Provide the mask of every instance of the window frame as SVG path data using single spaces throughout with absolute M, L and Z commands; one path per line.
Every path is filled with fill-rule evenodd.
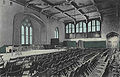
M 32 23 L 31 20 L 29 18 L 25 18 L 21 21 L 21 26 L 20 26 L 20 29 L 21 29 L 20 31 L 20 44 L 22 44 L 22 45 L 33 44 L 33 26 L 32 26 Z M 24 27 L 24 39 L 22 38 L 22 26 Z M 32 31 L 32 33 L 30 34 L 30 27 Z M 24 43 L 22 43 L 22 40 L 24 40 Z M 28 22 L 25 21 L 28 20 Z M 31 43 L 30 40 L 32 40 Z M 26 24 L 25 26 L 24 24 Z M 28 24 L 30 24 L 29 26 Z M 25 31 L 28 31 L 28 32 Z M 30 37 L 32 37 L 30 38 Z M 28 28 L 28 29 L 27 28 Z M 27 30 L 26 30 L 27 29 Z M 26 33 L 27 33 L 27 34 Z M 31 38 L 32 38 L 32 39 Z
M 90 32 L 97 32 L 101 32 L 101 21 L 97 19 L 91 19 L 88 23 L 88 25 L 91 21 L 91 31 Z M 97 29 L 97 25 L 98 27 L 97 20 L 99 24 L 99 31 Z M 93 25 L 95 29 L 94 31 L 93 30 Z M 94 25 L 93 23 L 94 20 Z M 88 27 L 89 28 L 89 24 Z M 89 34 L 89 30 L 88 31 Z
M 101 21 L 100 18 L 89 19 L 87 23 L 85 20 L 77 21 L 76 24 L 74 24 L 74 28 L 75 30 L 74 30 L 75 31 L 74 34 L 84 34 L 83 37 L 81 37 L 82 39 L 84 36 L 85 38 L 92 38 L 88 36 L 90 34 L 90 35 L 93 35 L 91 33 L 95 34 L 94 33 L 97 33 L 100 34 L 100 37 L 99 38 L 101 37 Z M 70 34 L 73 34 L 72 32 L 73 29 L 72 29 L 71 32 L 69 32 L 69 24 L 71 23 L 72 25 L 74 22 L 67 22 L 67 23 L 65 23 L 65 37 L 66 39 L 69 39 Z M 80 23 L 82 23 L 82 27 L 81 28 L 82 31 L 80 31 Z M 92 21 L 94 21 L 95 24 L 93 25 Z M 66 28 L 66 26 L 68 26 L 68 29 Z M 89 27 L 90 27 L 90 31 L 89 31 Z M 68 30 L 68 33 L 66 33 L 67 31 Z M 89 26 L 89 23 L 90 23 L 90 26 Z M 76 39 L 77 37 L 75 37 Z M 93 26 L 95 26 L 93 27 Z M 90 22 L 91 22 L 91 23 Z M 85 26 L 84 26 L 85 25 Z M 94 30 L 93 29 L 94 29 Z M 76 36 L 76 35 L 75 35 Z M 94 38 L 94 37 L 93 37 Z M 96 37 L 95 38 L 96 38 Z
M 55 38 L 59 39 L 59 28 L 57 26 L 55 29 Z
M 65 25 L 65 33 L 68 34 L 74 34 L 75 32 L 75 25 L 73 23 L 69 23 Z M 74 31 L 73 32 L 73 30 L 74 30 Z M 68 32 L 67 33 L 67 31 L 68 31 Z

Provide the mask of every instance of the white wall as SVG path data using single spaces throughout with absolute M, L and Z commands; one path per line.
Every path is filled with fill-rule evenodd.
M 34 27 L 36 27 L 36 30 L 33 31 L 35 31 L 34 34 L 35 32 L 34 37 L 34 44 L 46 43 L 50 43 L 50 39 L 53 38 L 54 38 L 54 31 L 57 26 L 59 28 L 60 36 L 60 41 L 63 41 L 64 39 L 64 24 L 61 22 L 55 21 L 57 20 L 47 18 L 46 16 L 38 12 L 24 7 L 18 4 L 14 3 L 12 3 L 14 4 L 10 6 L 9 0 L 5 0 L 5 4 L 3 4 L 3 0 L 0 0 L 0 47 L 4 45 L 8 45 L 13 44 L 12 41 L 13 39 L 15 45 L 16 44 L 20 44 L 20 37 L 17 36 L 20 36 L 20 29 L 17 27 L 21 25 L 20 24 L 21 21 L 24 16 L 24 15 L 19 16 L 19 15 L 17 16 L 17 14 L 22 13 L 29 13 L 37 15 L 40 19 L 41 20 L 43 20 L 44 24 L 46 27 L 46 29 L 41 32 L 40 30 L 42 25 L 43 27 L 43 25 L 39 23 L 39 22 L 32 18 L 31 19 Z M 16 35 L 14 37 L 14 41 L 13 38 L 13 34 Z M 13 30 L 13 26 L 14 28 L 14 30 Z M 14 31 L 15 32 L 14 33 L 12 32 Z M 39 30 L 37 30 L 38 28 Z M 14 18 L 15 17 L 15 20 Z M 17 20 L 16 18 L 17 17 Z M 13 25 L 14 23 L 14 26 Z
M 115 32 L 119 34 L 120 34 L 120 23 L 119 25 L 120 22 L 117 16 L 114 14 L 115 15 L 103 16 L 103 21 L 100 23 L 102 24 L 101 27 L 101 38 L 86 38 L 72 39 L 67 39 L 69 40 L 76 41 L 80 40 L 87 41 L 106 41 L 106 35 L 111 32 Z
M 14 3 L 10 6 L 9 0 L 5 0 L 5 4 L 3 4 L 3 0 L 0 0 L 0 48 L 3 45 L 7 45 L 12 44 L 13 35 L 13 25 L 14 16 L 19 13 L 21 12 L 22 14 L 25 10 L 26 13 L 32 13 L 38 16 L 45 23 L 44 25 L 48 28 L 45 30 L 46 34 L 45 37 L 43 32 L 42 35 L 39 29 L 36 33 L 35 31 L 36 35 L 34 38 L 35 39 L 34 43 L 39 43 L 37 44 L 44 43 L 50 43 L 50 39 L 53 38 L 54 38 L 54 31 L 57 26 L 59 29 L 60 42 L 61 41 L 63 41 L 65 36 L 64 29 L 64 25 L 63 23 L 56 20 L 47 18 L 47 17 L 39 12 L 37 12 L 33 10 L 26 8 L 25 8 L 22 6 L 18 4 Z M 112 16 L 104 16 L 103 19 L 102 26 L 102 30 L 101 32 L 102 38 L 99 39 L 105 40 L 106 34 L 112 31 L 114 31 L 120 34 L 120 27 L 118 23 L 118 21 L 115 15 L 110 15 Z M 31 17 L 31 21 L 32 20 L 34 24 L 33 26 L 38 26 L 40 30 L 41 27 L 39 22 L 38 24 L 38 21 L 34 20 L 33 20 Z M 17 33 L 15 37 L 14 42 L 16 42 L 16 44 L 19 44 L 20 42 L 20 38 L 18 37 L 16 37 L 17 35 Z M 89 38 L 87 39 L 82 39 L 85 40 L 95 40 L 90 38 Z M 21 17 L 18 17 L 18 21 L 21 22 L 19 21 Z M 20 23 L 17 23 L 17 25 L 18 27 Z M 20 30 L 15 30 L 17 31 L 14 31 L 15 32 L 19 31 Z M 14 28 L 17 26 L 15 25 L 14 25 L 15 27 Z M 14 21 L 17 22 L 17 20 Z M 38 36 L 39 34 L 39 37 L 36 36 Z M 79 40 L 78 38 L 77 40 Z M 19 33 L 18 34 L 19 36 Z
M 0 47 L 7 44 L 7 45 L 12 44 L 12 40 L 13 26 L 13 19 L 15 14 L 19 12 L 23 11 L 23 7 L 21 5 L 13 3 L 12 7 L 11 5 L 10 7 L 9 0 L 5 0 L 5 4 L 3 4 L 3 0 L 0 0 Z

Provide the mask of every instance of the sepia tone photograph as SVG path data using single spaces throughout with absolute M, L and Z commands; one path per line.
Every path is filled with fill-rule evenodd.
M 0 77 L 120 77 L 120 20 L 120 0 L 0 0 Z

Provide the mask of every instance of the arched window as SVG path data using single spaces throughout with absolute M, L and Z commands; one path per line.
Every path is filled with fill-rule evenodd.
M 92 32 L 95 32 L 96 31 L 95 28 L 96 27 L 95 20 L 92 20 Z
M 22 24 L 21 31 L 21 44 L 24 44 L 24 37 L 25 39 L 24 35 L 25 36 L 24 32 L 25 34 L 24 30 L 24 26 Z
M 79 24 L 77 22 L 76 27 L 76 33 L 80 32 L 79 31 Z
M 71 24 L 72 28 L 72 33 L 76 33 L 75 32 L 74 24 Z
M 86 26 L 86 23 L 84 21 L 83 23 L 83 32 L 86 33 L 86 28 L 87 30 Z
M 26 26 L 26 44 L 28 44 L 28 26 Z
M 69 25 L 66 25 L 66 33 L 70 33 L 68 32 L 69 30 Z
M 100 31 L 100 21 L 96 20 L 91 20 L 88 24 L 88 32 L 93 32 Z
M 76 33 L 79 33 L 77 32 L 82 33 L 84 32 L 85 34 L 86 30 L 86 23 L 84 22 L 80 22 L 76 24 Z
M 67 24 L 65 29 L 66 31 L 66 33 L 75 33 L 75 28 L 74 24 L 70 23 L 68 24 Z
M 88 25 L 88 32 L 91 32 L 91 22 L 89 22 Z
M 97 31 L 100 31 L 100 21 L 97 20 L 96 23 Z
M 55 32 L 55 38 L 59 38 L 59 31 L 58 27 L 56 27 Z
M 31 21 L 28 19 L 26 18 L 22 21 L 21 26 L 22 24 L 21 29 L 21 44 L 32 44 L 32 30 Z
M 72 26 L 70 22 L 69 24 L 69 33 L 72 33 L 71 29 L 72 31 Z
M 32 27 L 30 27 L 30 44 L 32 44 Z
M 82 28 L 83 30 L 82 23 L 82 22 L 79 22 L 79 32 L 82 33 Z

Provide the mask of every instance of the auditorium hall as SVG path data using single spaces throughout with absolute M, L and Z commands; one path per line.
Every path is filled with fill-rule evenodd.
M 120 0 L 0 0 L 0 77 L 120 77 L 120 16 Z

